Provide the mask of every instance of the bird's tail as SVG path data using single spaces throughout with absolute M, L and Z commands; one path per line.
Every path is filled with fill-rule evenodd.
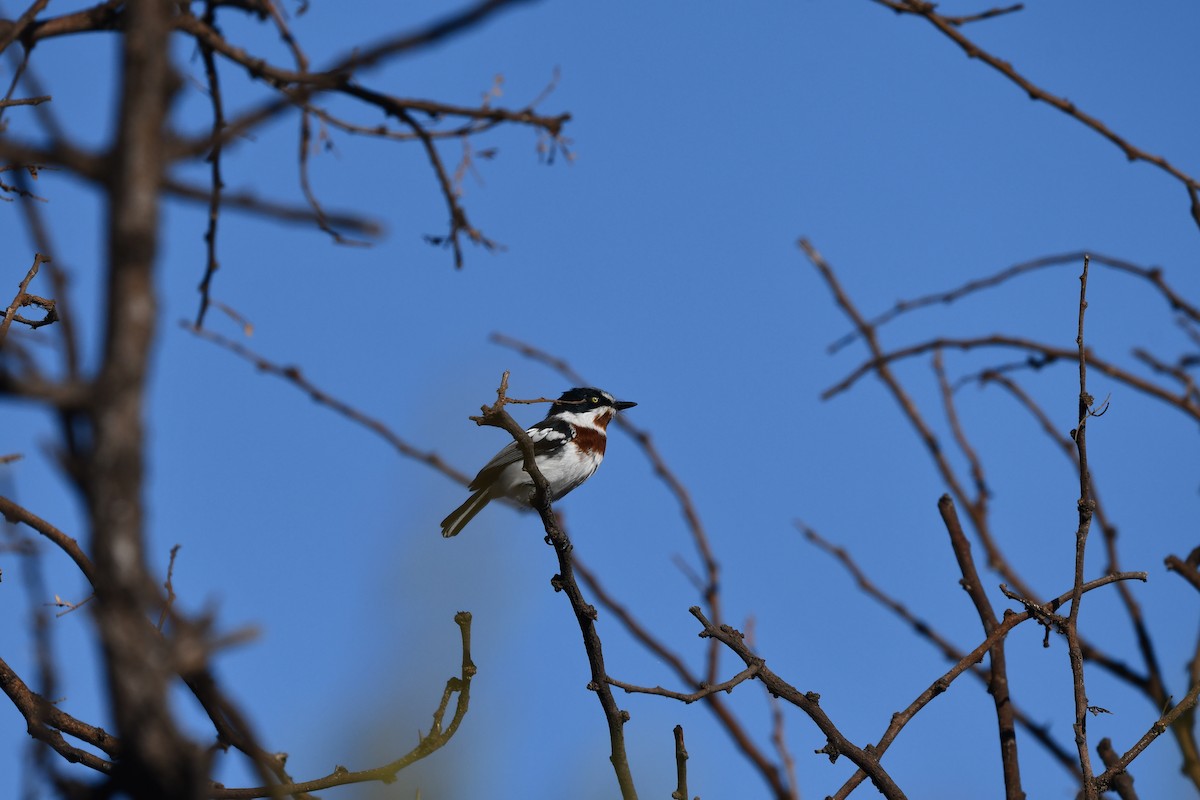
M 487 504 L 491 500 L 486 487 L 474 493 L 460 506 L 448 515 L 441 523 L 442 536 L 447 538 L 457 535 Z

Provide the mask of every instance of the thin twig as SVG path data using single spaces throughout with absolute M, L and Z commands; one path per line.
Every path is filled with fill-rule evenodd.
M 1198 567 L 1196 555 L 1200 553 L 1199 547 L 1185 560 L 1173 554 L 1167 556 L 1164 560 L 1167 569 L 1176 573 L 1193 586 L 1196 590 L 1200 592 L 1200 571 Z
M 222 98 L 221 87 L 213 49 L 207 42 L 198 42 L 204 69 L 212 112 L 212 124 L 211 129 L 213 145 L 206 157 L 210 165 L 210 197 L 208 207 L 207 229 L 204 235 L 206 250 L 206 261 L 204 273 L 198 288 L 200 295 L 200 303 L 195 322 L 196 329 L 203 327 L 210 300 L 211 283 L 219 265 L 217 254 L 217 236 L 221 205 L 221 194 L 224 188 L 222 173 L 223 140 L 221 134 L 225 125 L 224 104 Z M 215 25 L 216 4 L 214 0 L 207 0 L 203 20 L 210 26 Z
M 434 452 L 419 449 L 400 437 L 385 424 L 322 390 L 305 377 L 299 367 L 274 363 L 239 343 L 207 329 L 197 329 L 188 322 L 180 322 L 181 327 L 196 336 L 211 342 L 248 361 L 260 371 L 284 379 L 309 395 L 314 401 L 331 409 L 377 434 L 403 455 L 424 463 L 462 485 L 470 483 L 470 477 L 452 467 Z
M 13 300 L 7 308 L 0 326 L 0 346 L 3 346 L 6 337 L 10 326 L 13 321 L 17 321 L 27 325 L 33 329 L 53 323 L 58 319 L 54 301 L 29 294 L 27 290 L 29 285 L 37 274 L 42 263 L 47 263 L 51 260 L 40 252 L 35 254 L 34 260 L 26 275 L 19 285 L 18 291 Z M 29 320 L 17 314 L 18 309 L 29 305 L 37 305 L 47 312 L 42 320 Z
M 728 680 L 714 685 L 702 685 L 697 691 L 690 693 L 681 693 L 658 686 L 654 687 L 643 687 L 627 683 L 608 677 L 608 683 L 629 693 L 636 693 L 656 695 L 680 701 L 686 704 L 690 704 L 717 692 L 729 693 L 738 685 L 754 677 L 758 671 L 758 667 L 752 665 Z
M 995 287 L 1015 278 L 1046 268 L 1078 264 L 1085 254 L 1084 250 L 1050 255 L 1018 263 L 981 278 L 973 279 L 953 289 L 898 301 L 888 310 L 867 320 L 870 327 L 879 328 L 902 315 L 931 306 L 946 305 L 978 292 Z M 1092 263 L 1147 281 L 1162 295 L 1171 309 L 1193 321 L 1200 322 L 1200 309 L 1188 302 L 1164 280 L 1162 268 L 1146 267 L 1124 259 L 1092 252 L 1090 256 Z M 828 350 L 833 353 L 858 339 L 860 333 L 854 329 L 829 345 Z
M 977 59 L 991 67 L 1022 89 L 1032 100 L 1044 102 L 1078 121 L 1118 147 L 1129 161 L 1141 161 L 1152 165 L 1174 178 L 1186 189 L 1190 202 L 1190 213 L 1196 224 L 1200 227 L 1200 181 L 1174 166 L 1164 157 L 1152 154 L 1133 145 L 1095 117 L 1082 110 L 1069 100 L 1046 91 L 1018 72 L 1011 64 L 982 49 L 958 30 L 958 25 L 951 19 L 936 12 L 937 4 L 923 0 L 875 0 L 875 2 L 898 11 L 922 17 L 958 45 L 969 58 Z
M 1093 398 L 1087 391 L 1087 359 L 1084 336 L 1084 321 L 1087 304 L 1086 296 L 1089 260 L 1085 254 L 1081 276 L 1076 343 L 1078 350 L 1079 387 L 1078 404 L 1078 423 L 1074 436 L 1078 452 L 1080 497 L 1077 503 L 1079 523 L 1076 531 L 1074 585 L 1066 629 L 1069 657 L 1072 672 L 1075 709 L 1074 733 L 1079 752 L 1085 800 L 1098 800 L 1099 794 L 1092 780 L 1093 774 L 1086 731 L 1088 703 L 1084 677 L 1084 668 L 1078 630 L 1078 619 L 1084 579 L 1085 547 L 1095 506 L 1091 498 L 1091 479 L 1087 456 L 1086 435 L 1088 418 L 1092 415 Z
M 175 544 L 170 550 L 168 567 L 166 579 L 163 585 L 167 593 L 165 601 L 156 626 L 161 633 L 166 620 L 170 614 L 173 605 L 176 599 L 173 583 L 173 574 L 176 558 L 181 547 L 181 544 Z
M 472 615 L 468 612 L 458 612 L 454 619 L 460 630 L 462 642 L 462 660 L 460 676 L 448 679 L 438 706 L 433 715 L 433 722 L 430 730 L 411 751 L 389 763 L 373 769 L 352 771 L 340 766 L 324 777 L 307 781 L 271 786 L 244 788 L 229 788 L 214 786 L 207 795 L 214 800 L 250 800 L 258 798 L 305 794 L 343 785 L 373 781 L 392 783 L 400 771 L 443 747 L 456 733 L 469 707 L 471 682 L 477 671 L 471 657 L 470 643 Z M 454 710 L 449 724 L 443 724 L 450 700 L 457 695 Z

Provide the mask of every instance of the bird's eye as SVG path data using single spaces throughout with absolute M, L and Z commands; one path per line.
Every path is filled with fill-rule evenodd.
M 595 396 L 590 397 L 590 402 L 594 404 L 598 404 L 599 402 L 599 398 Z

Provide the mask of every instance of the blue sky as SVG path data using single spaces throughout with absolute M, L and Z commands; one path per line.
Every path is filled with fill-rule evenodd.
M 473 104 L 503 76 L 498 104 L 520 108 L 561 75 L 541 111 L 570 113 L 571 162 L 539 163 L 533 132 L 502 128 L 474 144 L 499 149 L 464 186 L 470 219 L 505 250 L 468 249 L 463 271 L 421 237 L 445 232 L 446 210 L 419 146 L 387 145 L 332 131 L 332 149 L 313 157 L 313 183 L 327 208 L 364 210 L 387 228 L 373 248 L 340 248 L 319 231 L 224 214 L 214 297 L 253 321 L 253 337 L 216 311 L 209 325 L 278 363 L 295 364 L 316 384 L 471 474 L 507 440 L 468 421 L 510 369 L 513 396 L 555 395 L 569 386 L 552 371 L 490 341 L 500 331 L 564 358 L 594 384 L 640 404 L 630 412 L 692 494 L 721 563 L 726 621 L 754 629 L 758 653 L 800 690 L 820 692 L 822 706 L 854 742 L 866 743 L 947 667 L 935 651 L 859 592 L 838 564 L 799 537 L 796 518 L 849 549 L 876 582 L 966 650 L 981 641 L 978 620 L 962 590 L 935 503 L 946 487 L 894 402 L 874 378 L 825 403 L 819 396 L 865 358 L 860 344 L 830 356 L 825 348 L 850 327 L 794 241 L 809 236 L 865 313 L 1047 254 L 1087 250 L 1162 268 L 1177 291 L 1196 299 L 1200 236 L 1180 186 L 1004 80 L 921 21 L 863 1 L 765 4 L 539 3 L 516 8 L 444 46 L 372 71 L 363 83 L 400 96 Z M 396 786 L 327 790 L 326 797 L 487 797 L 615 796 L 604 726 L 569 605 L 548 586 L 556 564 L 534 517 L 490 507 L 453 541 L 438 537 L 438 521 L 464 498 L 463 489 L 285 384 L 177 327 L 194 316 L 203 262 L 204 209 L 169 203 L 159 268 L 161 313 L 149 410 L 149 552 L 160 573 L 179 543 L 174 585 L 186 611 L 214 614 L 220 630 L 257 629 L 258 639 L 219 655 L 216 669 L 271 749 L 286 751 L 295 777 L 373 766 L 412 747 L 460 659 L 454 612 L 473 611 L 476 677 L 468 719 L 448 747 L 403 774 Z M 1137 145 L 1197 175 L 1196 6 L 1169 2 L 1142 13 L 1107 2 L 1030 3 L 1023 12 L 966 27 L 966 34 L 1050 91 L 1069 98 Z M 1161 563 L 1195 547 L 1197 439 L 1184 417 L 1093 372 L 1091 392 L 1112 406 L 1090 429 L 1090 457 L 1103 502 L 1121 530 L 1122 566 L 1151 572 L 1135 587 L 1174 695 L 1182 696 L 1198 622 L 1196 594 Z M 677 560 L 696 568 L 695 551 L 674 501 L 631 439 L 616 433 L 599 474 L 560 504 L 579 554 L 638 619 L 695 665 L 704 652 L 688 608 L 700 599 Z M 1078 491 L 1071 465 L 1000 390 L 967 387 L 957 395 L 964 425 L 987 465 L 995 533 L 1020 572 L 1046 596 L 1069 588 Z M 964 677 L 909 725 L 883 762 L 911 798 L 995 796 L 1001 785 L 991 702 L 979 682 Z M 691 791 L 706 798 L 767 796 L 766 788 L 702 706 L 619 693 L 638 791 L 663 798 L 675 787 L 671 727 L 685 726 Z M 1079 266 L 1072 263 L 884 327 L 891 348 L 935 336 L 1005 333 L 1073 346 Z M 1125 275 L 1094 267 L 1086 335 L 1099 354 L 1131 367 L 1133 346 L 1173 359 L 1189 348 L 1157 294 Z M 38 183 L 90 354 L 97 346 L 103 217 L 96 195 L 67 177 L 44 171 Z M 97 147 L 111 134 L 112 36 L 39 44 L 34 65 L 71 133 Z M 84 540 L 80 506 L 54 465 L 54 420 L 33 407 L 9 403 L 0 409 L 0 451 L 26 455 L 6 470 L 18 502 Z M 1023 626 L 1008 640 L 1014 700 L 1070 748 L 1070 675 L 1064 641 Z M 347 47 L 444 13 L 442 3 L 317 2 L 292 24 L 318 68 Z M 230 148 L 226 184 L 299 202 L 294 115 Z M 54 621 L 63 707 L 86 720 L 105 720 L 87 612 Z M 1149 703 L 1092 667 L 1088 699 L 1114 713 L 1091 720 L 1090 735 L 1125 750 L 1157 717 Z M 832 794 L 853 768 L 811 754 L 825 739 L 798 711 L 788 710 L 785 729 L 804 797 Z M 602 610 L 599 624 L 611 676 L 627 682 L 686 689 Z M 2 655 L 22 674 L 32 673 L 20 559 L 4 556 Z M 1113 590 L 1089 595 L 1081 615 L 1084 634 L 1141 667 Z M 1075 425 L 1076 373 L 1068 364 L 1019 377 L 1064 432 Z M 1142 797 L 1187 797 L 1174 742 L 1161 740 L 1134 764 Z M 1071 797 L 1069 775 L 1022 735 L 1024 787 L 1034 797 Z M 192 133 L 204 126 L 200 59 L 181 42 L 177 62 L 187 75 L 175 122 Z M 927 359 L 896 370 L 941 436 L 951 442 Z M 26 734 L 15 710 L 0 717 L 0 787 L 17 787 Z M 12 206 L 0 210 L 8 285 L 16 286 L 34 252 Z M 771 711 L 761 686 L 745 684 L 727 698 L 768 753 Z M 58 553 L 45 554 L 48 592 L 81 600 L 83 583 Z M 287 64 L 278 40 L 230 15 L 228 37 Z M 1015 356 L 946 353 L 952 377 Z M 226 68 L 226 97 L 239 104 L 260 96 Z M 5 113 L 13 136 L 32 132 L 26 110 Z M 180 693 L 179 714 L 204 736 L 197 710 Z M 1086 566 L 1091 577 L 1105 567 L 1097 535 Z M 335 107 L 367 125 L 381 119 L 342 103 Z M 945 13 L 970 13 L 981 6 L 946 2 Z M 983 574 L 999 609 L 999 576 Z

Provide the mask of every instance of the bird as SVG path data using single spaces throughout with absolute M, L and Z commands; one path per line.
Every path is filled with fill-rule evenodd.
M 567 390 L 553 403 L 547 417 L 526 430 L 533 443 L 536 464 L 549 485 L 550 500 L 559 499 L 586 481 L 596 470 L 604 457 L 606 444 L 606 428 L 618 412 L 636 406 L 636 402 L 615 400 L 612 394 L 593 387 L 583 387 Z M 441 522 L 442 537 L 454 537 L 492 500 L 505 496 L 524 504 L 531 504 L 535 490 L 532 478 L 525 472 L 523 454 L 517 442 L 513 441 L 498 452 L 478 473 L 469 485 L 471 496 Z

